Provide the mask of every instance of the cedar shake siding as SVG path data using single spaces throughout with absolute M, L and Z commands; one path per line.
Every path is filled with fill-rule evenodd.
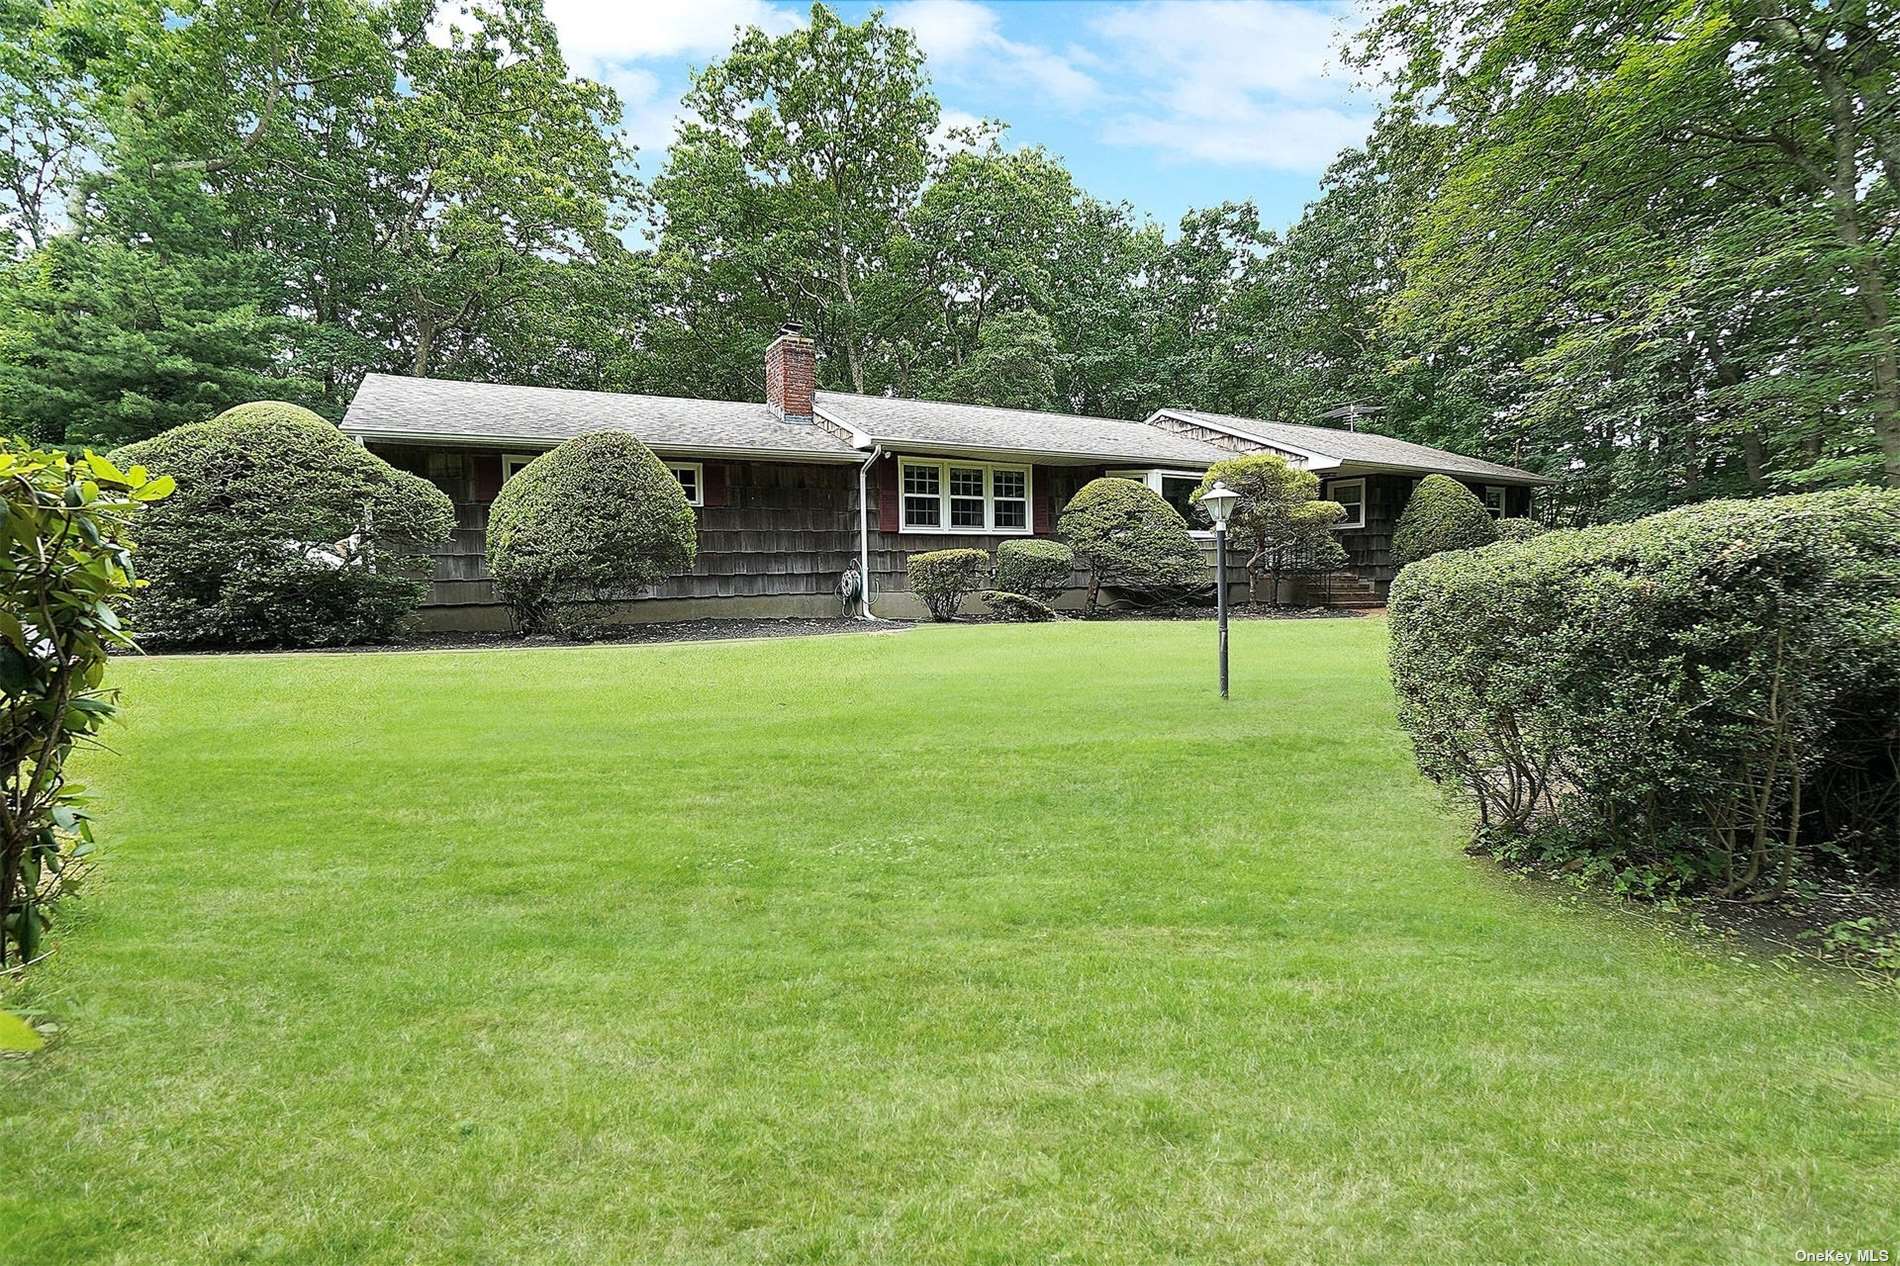
M 662 458 L 692 461 L 702 469 L 704 504 L 693 509 L 698 522 L 698 555 L 691 571 L 662 581 L 638 601 L 779 597 L 798 600 L 784 604 L 790 614 L 837 614 L 835 592 L 839 576 L 858 555 L 855 465 Z M 457 530 L 437 554 L 429 608 L 494 607 L 496 601 L 486 565 L 485 542 L 489 508 L 501 486 L 503 451 L 372 444 L 371 449 L 398 466 L 434 481 L 457 505 Z M 505 627 L 506 614 L 498 610 L 462 613 L 476 627 Z M 425 611 L 426 620 L 452 627 L 455 617 Z
M 633 434 L 679 472 L 697 506 L 698 552 L 693 568 L 661 582 L 612 616 L 633 620 L 845 614 L 836 595 L 839 581 L 865 552 L 874 615 L 918 619 L 924 608 L 908 590 L 906 563 L 917 552 L 962 547 L 992 552 L 1006 540 L 1053 536 L 1062 509 L 1082 485 L 1110 471 L 1136 478 L 1179 501 L 1178 474 L 1193 479 L 1225 456 L 1268 451 L 1319 474 L 1327 489 L 1346 479 L 1363 481 L 1365 521 L 1341 532 L 1349 567 L 1293 587 L 1320 601 L 1369 606 L 1381 602 L 1392 577 L 1391 534 L 1417 476 L 1436 471 L 1505 490 L 1505 513 L 1526 514 L 1538 475 L 1385 436 L 1168 408 L 1140 421 L 817 390 L 817 345 L 788 324 L 765 353 L 765 402 L 720 401 L 369 374 L 353 397 L 341 429 L 394 464 L 435 481 L 456 504 L 457 528 L 437 554 L 423 623 L 442 629 L 507 629 L 513 621 L 495 596 L 484 553 L 489 510 L 508 472 L 566 439 L 605 429 Z M 904 531 L 905 505 L 930 528 Z M 1079 574 L 1063 605 L 1076 605 L 1086 577 Z M 905 461 L 937 467 L 904 474 Z M 1211 567 L 1213 550 L 1211 536 L 1201 536 Z M 985 530 L 949 530 L 958 521 Z
M 696 507 L 699 552 L 691 572 L 668 578 L 634 601 L 628 617 L 669 619 L 726 614 L 837 615 L 843 611 L 835 592 L 840 577 L 858 558 L 857 464 L 703 460 L 679 456 L 663 460 L 695 462 L 704 474 L 703 505 Z M 456 505 L 457 526 L 449 542 L 436 551 L 432 589 L 423 609 L 424 623 L 437 629 L 502 629 L 510 626 L 506 610 L 498 604 L 486 566 L 485 545 L 488 511 L 502 483 L 503 458 L 520 450 L 453 448 L 372 442 L 369 447 L 392 464 L 432 480 Z M 910 553 L 949 548 L 993 549 L 1024 534 L 902 532 L 898 528 L 896 485 L 898 458 L 886 455 L 867 476 L 872 499 L 869 544 L 874 596 L 890 599 L 878 607 L 900 617 L 913 615 L 905 568 Z M 1034 536 L 1052 536 L 1055 515 L 1079 486 L 1102 473 L 1099 468 L 1034 467 L 1031 511 Z

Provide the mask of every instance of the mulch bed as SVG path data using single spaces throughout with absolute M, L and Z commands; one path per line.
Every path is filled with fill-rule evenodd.
M 456 632 L 418 633 L 399 641 L 303 650 L 295 653 L 349 654 L 405 651 L 635 645 L 902 631 L 913 627 L 913 622 L 838 618 L 783 617 L 739 619 L 703 619 L 610 626 L 587 638 L 528 636 L 507 632 Z M 1217 615 L 1213 607 L 1103 609 L 1087 617 L 1069 611 L 1062 618 L 1098 621 L 1131 621 L 1212 620 Z M 1355 618 L 1378 611 L 1317 608 L 1277 608 L 1260 604 L 1243 604 L 1229 608 L 1233 620 Z M 160 646 L 148 648 L 151 654 L 226 654 L 287 653 L 271 650 L 183 651 Z M 992 617 L 959 617 L 958 624 L 1005 623 Z
M 1383 613 L 1386 608 L 1277 607 L 1262 603 L 1230 604 L 1229 613 L 1230 620 L 1253 619 L 1321 619 L 1356 618 Z M 1063 613 L 1071 618 L 1157 620 L 1211 620 L 1217 617 L 1217 609 L 1213 606 L 1190 606 L 1186 607 L 1125 608 L 1105 609 L 1092 616 L 1083 617 L 1076 613 Z
M 326 649 L 333 653 L 356 653 L 423 650 L 637 645 L 877 632 L 900 632 L 911 626 L 903 622 L 834 618 L 785 617 L 745 619 L 706 619 L 611 626 L 588 638 L 568 638 L 500 632 L 458 632 L 418 633 L 400 642 Z
M 1617 895 L 1598 885 L 1577 886 L 1560 868 L 1537 865 L 1511 865 L 1486 856 L 1483 860 L 1505 874 L 1553 889 L 1561 902 L 1581 905 L 1614 917 L 1639 921 L 1699 952 L 1725 953 L 1812 974 L 1818 979 L 1846 970 L 1871 984 L 1890 987 L 1900 984 L 1900 975 L 1891 961 L 1881 962 L 1854 944 L 1828 944 L 1824 936 L 1831 925 L 1871 917 L 1870 936 L 1877 941 L 1900 934 L 1900 887 L 1878 882 L 1850 883 L 1827 877 L 1773 902 L 1687 897 L 1655 903 Z

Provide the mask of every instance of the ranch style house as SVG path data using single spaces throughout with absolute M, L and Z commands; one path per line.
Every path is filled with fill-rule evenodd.
M 1272 451 L 1320 476 L 1323 496 L 1345 505 L 1346 570 L 1306 581 L 1305 599 L 1341 605 L 1379 605 L 1394 573 L 1391 533 L 1413 487 L 1425 474 L 1442 473 L 1465 482 L 1497 516 L 1528 514 L 1533 488 L 1549 481 L 1529 472 L 1371 433 L 1165 408 L 1138 422 L 816 390 L 816 344 L 789 325 L 766 351 L 764 403 L 645 396 L 371 374 L 360 386 L 341 425 L 344 432 L 393 464 L 436 482 L 457 505 L 457 529 L 438 553 L 423 622 L 434 629 L 498 630 L 510 627 L 509 613 L 495 598 L 483 556 L 488 509 L 505 480 L 540 453 L 581 433 L 614 428 L 638 437 L 675 472 L 698 519 L 699 553 L 691 571 L 668 579 L 631 604 L 633 619 L 837 615 L 839 578 L 854 565 L 869 578 L 863 609 L 882 618 L 920 618 L 924 607 L 908 590 L 904 566 L 910 553 L 963 546 L 990 550 L 1011 537 L 1052 536 L 1059 511 L 1078 488 L 1104 474 L 1141 480 L 1181 511 L 1195 529 L 1207 524 L 1189 498 L 1209 464 L 1233 454 Z

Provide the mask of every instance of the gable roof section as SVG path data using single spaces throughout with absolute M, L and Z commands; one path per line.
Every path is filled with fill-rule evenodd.
M 817 392 L 818 425 L 787 424 L 765 404 L 626 394 L 370 374 L 358 389 L 341 424 L 345 433 L 367 439 L 460 444 L 548 446 L 590 431 L 612 429 L 628 432 L 656 449 L 671 453 L 743 456 L 763 459 L 859 461 L 875 443 L 899 450 L 1203 467 L 1224 455 L 1207 443 L 1141 423 L 1044 412 L 827 392 Z
M 1165 415 L 1247 439 L 1329 459 L 1332 463 L 1384 467 L 1417 472 L 1438 472 L 1475 478 L 1487 477 L 1513 483 L 1542 485 L 1553 482 L 1546 477 L 1524 470 L 1374 433 L 1284 423 L 1192 410 L 1169 408 L 1157 411 L 1156 417 Z
M 353 399 L 341 427 L 347 433 L 373 439 L 536 445 L 554 444 L 590 431 L 609 429 L 627 431 L 656 449 L 684 452 L 779 457 L 789 460 L 861 460 L 862 455 L 823 427 L 783 423 L 764 403 L 757 404 L 469 382 L 373 374 L 367 376 Z
M 1078 461 L 1122 462 L 1203 467 L 1226 455 L 1209 444 L 1142 423 L 1051 412 L 819 391 L 815 399 L 819 416 L 851 431 L 863 444 L 882 443 L 888 447 L 1069 458 Z

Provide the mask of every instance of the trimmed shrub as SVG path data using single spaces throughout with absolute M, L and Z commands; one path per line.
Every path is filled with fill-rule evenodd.
M 1103 584 L 1152 593 L 1211 585 L 1207 563 L 1180 514 L 1154 491 L 1130 479 L 1106 477 L 1091 481 L 1076 493 L 1061 514 L 1057 529 L 1090 571 L 1086 609 L 1094 611 Z
M 965 597 L 983 588 L 989 570 L 990 556 L 982 549 L 959 548 L 911 554 L 905 567 L 910 588 L 925 604 L 934 621 L 954 620 Z
M 677 479 L 641 441 L 623 432 L 605 431 L 580 435 L 537 457 L 506 482 L 491 508 L 487 532 L 487 559 L 498 597 L 510 606 L 520 626 L 529 633 L 578 633 L 612 615 L 615 607 L 662 579 L 690 568 L 697 554 L 696 518 Z
M 996 590 L 980 593 L 979 598 L 995 617 L 1000 620 L 1012 622 L 1044 622 L 1056 619 L 1057 615 L 1053 608 L 1035 598 L 1018 593 Z
M 1482 550 L 1446 553 L 1405 568 L 1391 589 L 1390 659 L 1401 715 L 1422 771 L 1465 796 L 1477 809 L 1480 844 L 1512 854 L 1577 857 L 1638 887 L 1767 894 L 1784 891 L 1804 867 L 1832 857 L 1861 872 L 1899 872 L 1900 616 L 1893 566 L 1900 553 L 1900 492 L 1854 489 L 1792 497 L 1704 503 L 1624 524 L 1547 534 Z
M 151 583 L 136 599 L 136 614 L 146 638 L 154 644 L 247 647 L 339 645 L 386 639 L 398 633 L 427 593 L 431 548 L 448 537 L 454 525 L 454 505 L 434 484 L 390 465 L 305 408 L 280 402 L 257 402 L 234 407 L 205 422 L 180 427 L 115 451 L 111 459 L 123 468 L 139 465 L 176 480 L 176 493 L 147 511 L 139 527 L 141 573 Z
M 1074 551 L 1059 541 L 1043 539 L 1004 540 L 997 548 L 995 558 L 995 582 L 999 590 L 1036 599 L 1047 604 L 1071 586 L 1075 565 Z
M 1547 529 L 1543 524 L 1534 519 L 1523 517 L 1507 517 L 1495 521 L 1497 539 L 1501 541 L 1511 541 L 1526 540 L 1544 533 Z
M 1499 540 L 1498 527 L 1480 500 L 1462 484 L 1446 475 L 1434 474 L 1426 476 L 1415 488 L 1397 524 L 1393 539 L 1393 557 L 1402 566 L 1445 551 L 1480 547 Z

